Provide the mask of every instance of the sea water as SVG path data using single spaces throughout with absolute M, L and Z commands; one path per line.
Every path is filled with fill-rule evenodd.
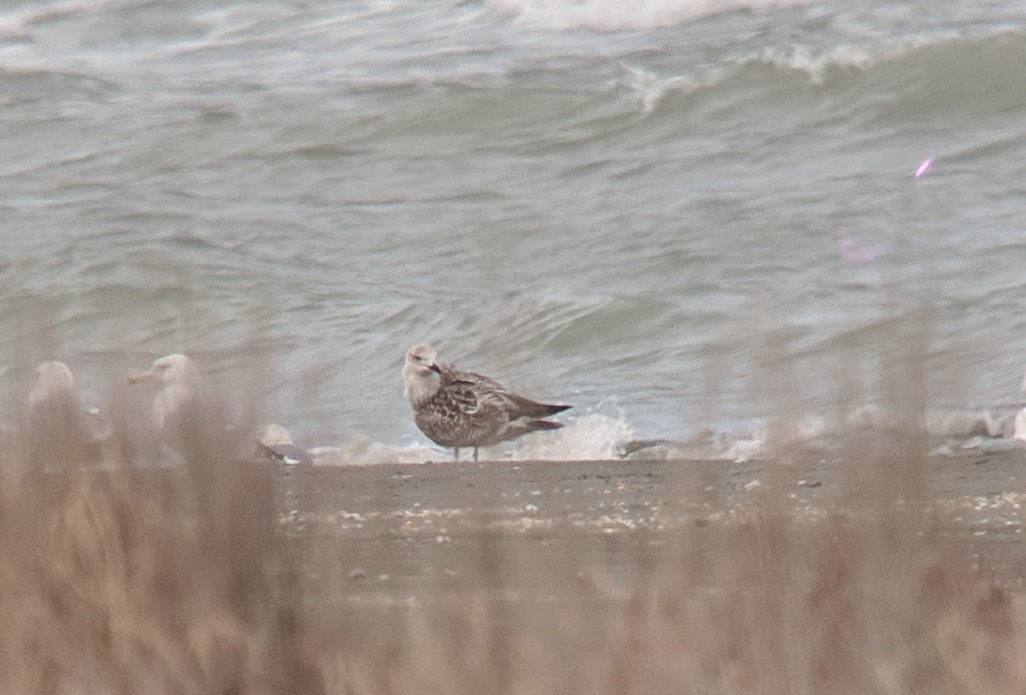
M 536 440 L 529 451 L 551 458 L 613 454 L 610 441 L 758 431 L 781 414 L 808 422 L 880 403 L 893 379 L 923 380 L 931 407 L 961 409 L 1016 401 L 1026 359 L 1026 13 L 1019 2 L 711 0 L 397 0 L 280 2 L 268 0 L 9 0 L 0 9 L 0 378 L 10 392 L 36 360 L 62 358 L 84 386 L 103 391 L 167 352 L 192 354 L 215 390 L 242 409 L 259 400 L 262 418 L 286 425 L 300 444 L 346 445 L 374 460 L 427 449 L 403 397 L 399 365 L 409 345 L 430 341 L 443 359 L 489 375 L 533 398 L 572 403 L 563 440 Z

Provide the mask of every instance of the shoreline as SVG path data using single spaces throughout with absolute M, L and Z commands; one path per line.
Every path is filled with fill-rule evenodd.
M 638 571 L 637 552 L 678 541 L 682 531 L 731 527 L 767 515 L 801 526 L 840 515 L 858 516 L 895 511 L 911 523 L 921 523 L 929 537 L 968 545 L 977 563 L 1017 593 L 1026 589 L 1020 569 L 1026 562 L 1022 509 L 1026 504 L 1026 452 L 1012 451 L 989 455 L 932 456 L 925 460 L 924 481 L 911 503 L 898 494 L 894 480 L 877 475 L 885 461 L 854 472 L 844 460 L 811 455 L 783 465 L 775 461 L 663 460 L 385 464 L 345 467 L 282 467 L 275 471 L 280 509 L 279 532 L 311 550 L 303 561 L 308 576 L 322 575 L 317 556 L 336 556 L 347 581 L 348 601 L 399 604 L 458 578 L 462 569 L 479 565 L 484 537 L 525 549 L 529 556 L 556 564 L 572 555 L 577 572 L 622 578 Z

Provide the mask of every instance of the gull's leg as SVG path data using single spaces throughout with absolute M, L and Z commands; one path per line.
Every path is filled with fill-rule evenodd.
M 477 462 L 478 460 L 478 448 L 476 447 L 474 447 L 474 461 Z
M 458 447 L 454 447 L 454 461 L 458 463 L 459 461 L 459 454 L 460 448 Z

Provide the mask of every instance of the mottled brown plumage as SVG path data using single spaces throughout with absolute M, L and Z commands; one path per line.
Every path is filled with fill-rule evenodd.
M 437 444 L 454 449 L 457 462 L 460 447 L 473 447 L 476 462 L 479 447 L 491 446 L 531 432 L 559 428 L 563 424 L 546 418 L 566 410 L 572 406 L 539 403 L 514 393 L 488 377 L 460 370 L 451 365 L 437 363 L 435 351 L 426 345 L 416 345 L 407 354 L 403 370 L 406 395 L 412 406 L 416 424 L 422 432 Z

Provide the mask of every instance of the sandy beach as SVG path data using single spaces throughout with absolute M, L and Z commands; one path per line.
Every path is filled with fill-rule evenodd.
M 10 692 L 40 692 L 44 683 L 87 683 L 84 692 L 110 692 L 118 684 L 135 691 L 160 682 L 157 692 L 352 693 L 443 692 L 961 692 L 1020 692 L 1026 673 L 1019 666 L 1026 612 L 1022 591 L 1026 552 L 1022 531 L 1024 451 L 920 458 L 908 451 L 858 457 L 802 451 L 763 461 L 658 460 L 444 463 L 356 466 L 303 466 L 225 458 L 223 430 L 196 431 L 196 449 L 174 468 L 82 468 L 29 474 L 0 489 L 5 566 L 0 575 L 0 608 L 9 628 L 0 640 L 0 680 Z
M 1026 502 L 1026 452 L 1012 451 L 997 454 L 930 457 L 925 464 L 926 480 L 914 499 L 900 499 L 899 474 L 883 477 L 819 453 L 808 453 L 787 463 L 674 460 L 449 463 L 352 467 L 293 467 L 277 469 L 282 532 L 289 538 L 314 542 L 314 565 L 332 555 L 349 582 L 345 592 L 350 600 L 391 603 L 409 600 L 480 564 L 482 533 L 499 542 L 513 541 L 534 557 L 560 563 L 571 557 L 575 572 L 597 574 L 615 581 L 638 571 L 637 552 L 673 541 L 682 529 L 714 529 L 750 520 L 759 514 L 783 515 L 796 524 L 826 519 L 831 515 L 881 515 L 893 504 L 918 518 L 932 537 L 966 543 L 979 565 L 1014 589 L 1022 589 L 1021 568 L 1026 560 L 1021 506 Z M 652 571 L 673 571 L 665 565 Z

